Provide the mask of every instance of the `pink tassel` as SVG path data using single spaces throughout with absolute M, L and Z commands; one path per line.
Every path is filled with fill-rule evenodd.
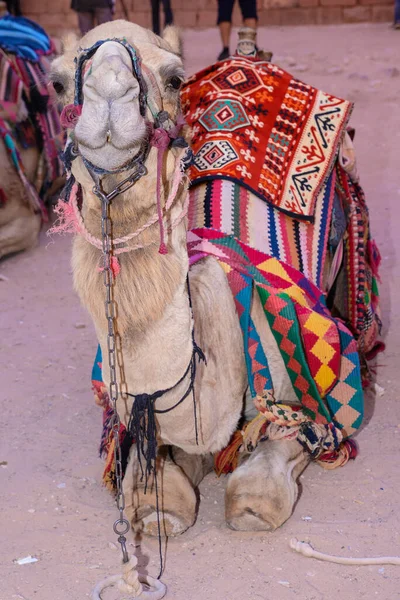
M 65 202 L 64 200 L 60 199 L 54 209 L 57 216 L 57 220 L 53 226 L 49 231 L 49 234 L 62 233 L 75 233 L 79 231 L 79 226 L 72 202 Z M 71 191 L 71 196 L 77 193 L 78 187 L 75 183 Z
M 61 113 L 60 117 L 60 121 L 63 128 L 67 129 L 71 129 L 75 128 L 82 113 L 82 105 L 69 104 L 64 107 Z

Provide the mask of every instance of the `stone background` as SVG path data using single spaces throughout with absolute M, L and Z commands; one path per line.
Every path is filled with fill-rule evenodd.
M 259 25 L 266 26 L 324 24 L 370 22 L 390 22 L 393 18 L 393 3 L 386 0 L 258 0 L 259 14 Z M 77 29 L 77 20 L 76 15 L 70 8 L 71 0 L 22 0 L 21 4 L 24 15 L 38 22 L 52 35 L 58 35 L 69 29 Z M 171 0 L 176 24 L 185 28 L 207 28 L 216 25 L 217 0 Z M 150 0 L 124 0 L 129 19 L 143 26 L 150 27 L 151 23 Z M 242 22 L 237 1 L 234 12 L 234 24 L 238 25 Z M 123 18 L 124 14 L 122 9 L 121 0 L 116 0 L 116 18 Z

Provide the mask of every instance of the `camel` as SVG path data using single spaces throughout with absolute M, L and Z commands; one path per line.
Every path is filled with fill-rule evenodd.
M 134 444 L 131 448 L 123 482 L 126 512 L 133 527 L 151 535 L 158 535 L 158 510 L 161 517 L 163 535 L 179 535 L 195 523 L 198 501 L 197 487 L 205 475 L 213 469 L 213 455 L 227 445 L 242 418 L 252 419 L 257 413 L 249 394 L 241 328 L 225 270 L 213 256 L 204 257 L 189 268 L 186 211 L 189 185 L 178 169 L 187 148 L 173 142 L 165 151 L 161 170 L 157 168 L 159 149 L 149 143 L 155 115 L 163 111 L 174 125 L 179 119 L 181 86 L 185 78 L 179 35 L 174 27 L 168 27 L 161 38 L 140 26 L 119 20 L 96 27 L 79 40 L 70 36 L 64 43 L 63 54 L 52 63 L 51 79 L 68 117 L 73 159 L 70 166 L 71 176 L 82 192 L 76 203 L 75 228 L 72 257 L 74 287 L 92 318 L 103 356 L 102 375 L 106 390 L 111 386 L 107 347 L 109 330 L 104 308 L 105 289 L 102 276 L 101 203 L 94 184 L 108 194 L 124 181 L 131 171 L 119 169 L 134 162 L 141 155 L 146 169 L 130 188 L 113 198 L 110 207 L 113 240 L 118 240 L 112 261 L 119 356 L 117 380 L 120 391 L 116 405 L 121 423 L 128 429 L 134 404 L 162 390 L 156 400 L 158 449 L 156 469 L 160 499 L 158 504 L 154 469 L 143 478 L 142 459 Z M 237 469 L 228 478 L 225 501 L 226 523 L 235 530 L 272 531 L 289 519 L 298 496 L 297 478 L 310 462 L 310 454 L 291 436 L 270 436 L 260 440 L 254 452 L 241 452 Z M 276 397 L 290 406 L 296 397 L 276 341 L 267 324 L 259 297 L 254 293 L 250 310 L 268 360 Z M 158 173 L 162 177 L 161 195 L 164 208 L 162 223 L 157 219 Z M 192 360 L 196 362 L 194 385 L 194 403 L 184 395 L 190 390 Z M 131 47 L 140 58 L 142 76 L 133 70 Z M 184 125 L 179 138 L 190 142 L 190 129 Z M 195 350 L 200 347 L 207 361 L 197 361 Z M 82 66 L 81 81 L 76 75 L 76 64 Z M 143 88 L 148 96 L 145 106 Z
M 55 155 L 48 158 L 48 149 L 56 142 L 49 139 L 60 133 L 60 128 L 46 133 L 42 122 L 48 114 L 55 124 L 59 116 L 53 107 L 49 107 L 44 112 L 42 105 L 46 98 L 44 74 L 49 68 L 49 64 L 42 51 L 37 54 L 36 63 L 31 60 L 35 56 L 37 45 L 34 38 L 39 35 L 45 39 L 45 33 L 33 23 L 6 14 L 5 3 L 0 2 L 0 26 L 0 56 L 3 78 L 9 77 L 7 85 L 2 86 L 2 97 L 0 101 L 0 127 L 1 131 L 0 154 L 1 174 L 0 197 L 0 258 L 33 247 L 37 242 L 42 223 L 46 218 L 45 201 L 63 185 L 62 166 Z M 1 33 L 9 27 L 15 27 L 15 33 L 20 32 L 20 43 L 28 33 L 27 46 L 32 46 L 29 62 L 32 70 L 41 81 L 35 97 L 31 97 L 32 82 L 26 74 L 20 70 L 20 62 L 24 59 L 13 51 L 3 50 Z M 10 156 L 10 147 L 19 155 L 19 160 Z M 46 54 L 52 52 L 49 38 Z M 43 185 L 42 198 L 39 196 Z

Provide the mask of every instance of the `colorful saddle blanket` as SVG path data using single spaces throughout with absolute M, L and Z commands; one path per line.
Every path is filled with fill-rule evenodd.
M 296 79 L 276 65 L 255 59 L 237 56 L 211 66 L 190 78 L 184 86 L 182 93 L 182 108 L 185 118 L 193 130 L 192 148 L 195 154 L 194 163 L 190 170 L 190 180 L 195 184 L 217 178 L 227 179 L 236 182 L 284 212 L 313 222 L 317 196 L 332 168 L 342 136 L 352 109 L 352 104 L 316 89 Z
M 370 236 L 368 213 L 363 192 L 358 183 L 351 140 L 346 130 L 351 104 L 303 84 L 274 65 L 247 58 L 235 57 L 200 72 L 188 81 L 182 93 L 183 111 L 193 131 L 194 164 L 191 168 L 188 247 L 191 263 L 205 256 L 214 256 L 226 271 L 241 322 L 250 390 L 256 406 L 266 422 L 292 427 L 301 424 L 296 435 L 315 458 L 325 451 L 335 449 L 361 425 L 363 412 L 363 385 L 360 363 L 379 349 L 380 314 L 377 283 L 379 254 Z M 277 402 L 266 356 L 251 316 L 252 293 L 257 293 L 263 305 L 265 316 L 279 348 L 299 404 L 294 407 Z M 266 430 L 258 416 L 239 438 L 239 444 L 248 437 L 252 446 Z
M 46 56 L 53 52 L 54 48 L 49 38 L 39 26 L 27 19 L 7 15 L 0 19 L 0 134 L 9 153 L 10 158 L 20 177 L 27 191 L 27 198 L 33 209 L 42 213 L 46 218 L 46 210 L 43 203 L 43 199 L 52 182 L 63 174 L 63 166 L 59 156 L 64 144 L 64 134 L 61 129 L 57 108 L 50 98 L 47 86 L 47 74 L 49 67 Z M 18 146 L 23 148 L 36 147 L 42 152 L 35 186 L 28 181 L 18 150 Z M 6 195 L 3 191 L 3 201 L 6 201 Z
M 230 445 L 219 454 L 224 456 L 216 468 L 225 472 L 231 469 L 240 446 L 251 450 L 265 434 L 267 425 L 271 423 L 293 433 L 313 457 L 337 464 L 337 451 L 343 442 L 359 428 L 363 417 L 363 395 L 360 359 L 376 349 L 380 321 L 377 282 L 379 254 L 370 236 L 368 213 L 353 162 L 345 170 L 346 158 L 337 154 L 343 151 L 345 128 L 352 105 L 304 84 L 270 63 L 236 57 L 212 66 L 191 78 L 182 91 L 183 112 L 193 129 L 194 164 L 190 170 L 191 184 L 189 210 L 188 252 L 191 264 L 209 255 L 217 259 L 227 275 L 242 328 L 249 387 L 259 414 L 244 430 L 235 434 Z M 286 405 L 276 397 L 266 355 L 251 315 L 253 293 L 258 295 L 267 321 L 279 349 L 298 401 L 296 405 Z M 112 414 L 99 369 L 101 358 L 98 354 L 93 374 L 96 401 L 105 408 L 102 450 L 107 456 L 105 482 L 112 482 L 112 442 L 109 423 Z M 122 425 L 120 435 L 124 447 L 132 443 Z M 355 456 L 350 444 L 346 450 L 346 460 Z
M 12 53 L 21 58 L 34 62 L 38 62 L 40 55 L 49 54 L 52 49 L 52 44 L 50 39 L 44 30 L 36 23 L 23 17 L 17 17 L 10 15 L 6 15 L 0 19 L 0 47 L 8 52 Z

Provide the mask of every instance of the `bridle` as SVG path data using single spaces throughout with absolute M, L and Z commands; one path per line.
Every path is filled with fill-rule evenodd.
M 66 127 L 73 128 L 76 124 L 82 111 L 84 75 L 88 64 L 102 44 L 110 41 L 118 43 L 126 49 L 131 59 L 133 73 L 139 85 L 139 105 L 140 113 L 146 121 L 148 136 L 146 141 L 135 156 L 126 163 L 116 169 L 108 170 L 95 165 L 82 155 L 72 136 L 63 155 L 67 173 L 67 184 L 65 188 L 64 200 L 69 201 L 71 192 L 76 189 L 74 185 L 75 181 L 71 171 L 73 160 L 80 156 L 94 183 L 93 193 L 101 200 L 109 203 L 115 198 L 128 190 L 147 174 L 146 161 L 153 146 L 158 150 L 157 166 L 157 212 L 156 219 L 159 223 L 160 235 L 160 253 L 164 254 L 168 252 L 164 239 L 164 228 L 161 204 L 161 175 L 164 152 L 170 147 L 186 148 L 185 154 L 176 166 L 174 181 L 182 178 L 181 173 L 190 165 L 192 158 L 192 153 L 186 141 L 179 135 L 184 122 L 180 114 L 175 124 L 170 115 L 158 103 L 151 100 L 148 94 L 149 90 L 143 74 L 141 63 L 136 51 L 125 39 L 112 38 L 98 41 L 88 49 L 82 49 L 76 60 L 74 103 L 65 107 L 61 115 L 61 122 Z M 129 171 L 128 175 L 107 193 L 103 190 L 102 180 L 104 176 L 122 173 Z M 82 219 L 76 213 L 76 220 L 79 225 L 78 229 L 92 245 L 99 247 L 101 240 L 93 238 L 85 228 Z M 157 99 L 161 102 L 161 93 L 154 77 L 149 70 L 148 79 L 153 92 Z M 142 247 L 137 245 L 131 248 L 118 248 L 117 253 Z M 153 120 L 146 119 L 147 110 L 149 110 Z M 76 208 L 77 204 L 76 198 L 72 198 L 71 204 Z M 153 217 L 144 228 L 156 222 Z M 186 214 L 185 210 L 178 219 L 179 223 Z M 135 237 L 139 232 L 135 232 L 125 237 Z M 66 114 L 74 116 L 67 120 Z M 172 205 L 169 198 L 168 205 Z
M 131 59 L 133 74 L 139 85 L 139 103 L 140 113 L 143 118 L 146 118 L 147 98 L 147 87 L 143 76 L 139 58 L 134 48 L 123 39 L 111 38 L 110 39 L 100 40 L 87 49 L 82 49 L 79 55 L 76 59 L 74 106 L 81 107 L 83 103 L 84 66 L 94 56 L 97 51 L 104 43 L 112 41 L 117 43 L 124 47 L 128 53 Z M 138 154 L 126 164 L 114 170 L 100 169 L 83 157 L 83 161 L 88 170 L 98 174 L 115 174 L 144 164 L 149 151 L 149 147 L 147 144 L 145 148 L 141 148 Z

